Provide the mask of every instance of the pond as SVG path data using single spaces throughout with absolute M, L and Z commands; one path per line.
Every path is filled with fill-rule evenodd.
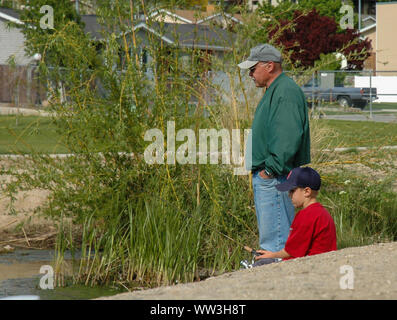
M 103 296 L 115 295 L 124 291 L 113 287 L 89 287 L 81 285 L 77 285 L 62 287 L 56 287 L 53 289 L 41 289 L 40 284 L 41 279 L 48 276 L 50 267 L 54 268 L 54 261 L 55 254 L 54 250 L 14 250 L 16 251 L 4 254 L 0 254 L 0 299 L 15 296 L 22 296 L 31 295 L 36 296 L 41 300 L 74 300 L 91 299 Z M 65 252 L 65 260 L 71 261 L 72 257 L 70 252 Z M 41 282 L 49 285 L 49 280 Z M 40 270 L 44 266 L 45 272 L 43 269 L 41 274 Z

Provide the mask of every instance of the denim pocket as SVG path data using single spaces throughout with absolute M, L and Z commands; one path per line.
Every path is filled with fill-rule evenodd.
M 257 172 L 256 174 L 259 178 L 261 181 L 270 182 L 274 182 L 275 178 L 263 178 L 260 173 L 261 172 Z
M 253 184 L 255 189 L 255 186 L 262 189 L 270 189 L 274 188 L 274 191 L 277 192 L 276 188 L 275 190 L 275 186 L 277 183 L 277 179 L 273 178 L 269 179 L 266 179 L 260 176 L 259 173 L 256 173 L 253 177 Z

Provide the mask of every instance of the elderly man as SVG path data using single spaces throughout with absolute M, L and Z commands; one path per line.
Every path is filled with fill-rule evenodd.
M 262 44 L 251 49 L 249 58 L 238 65 L 241 69 L 249 69 L 249 74 L 259 88 L 267 88 L 256 109 L 252 126 L 251 153 L 248 157 L 252 156 L 251 167 L 255 205 L 259 232 L 259 242 L 260 248 L 270 251 L 278 251 L 283 248 L 290 231 L 290 226 L 294 217 L 294 208 L 287 193 L 278 191 L 275 186 L 285 181 L 288 173 L 294 168 L 310 163 L 310 143 L 308 111 L 304 94 L 298 85 L 283 72 L 281 64 L 282 60 L 281 53 L 275 48 L 268 44 Z

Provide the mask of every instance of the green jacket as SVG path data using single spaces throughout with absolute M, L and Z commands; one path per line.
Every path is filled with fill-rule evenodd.
M 290 78 L 282 72 L 271 84 L 260 101 L 257 107 L 252 125 L 252 171 L 265 169 L 276 176 L 288 174 L 293 168 L 310 163 L 310 137 L 308 113 L 306 100 L 304 94 L 299 86 Z

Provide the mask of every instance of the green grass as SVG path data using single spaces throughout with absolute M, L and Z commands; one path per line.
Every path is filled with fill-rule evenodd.
M 67 149 L 62 143 L 62 137 L 52 122 L 50 118 L 35 116 L 0 116 L 0 154 L 31 153 L 32 150 L 42 153 L 68 153 Z M 324 139 L 324 147 L 330 146 L 335 147 L 373 147 L 387 145 L 397 145 L 397 123 L 385 123 L 365 121 L 349 121 L 329 120 L 321 119 L 320 122 L 336 131 L 338 135 L 336 138 L 334 136 Z
M 371 147 L 390 146 L 397 145 L 397 123 L 387 123 L 364 121 L 349 121 L 329 120 L 321 119 L 321 123 L 335 130 L 338 135 L 336 138 L 334 136 L 324 139 L 324 147 L 328 146 L 333 148 L 338 147 Z
M 333 217 L 336 226 L 338 247 L 340 249 L 347 247 L 368 245 L 379 242 L 392 241 L 396 241 L 397 237 L 397 202 L 396 193 L 392 191 L 391 185 L 395 179 L 395 175 L 391 174 L 386 177 L 375 182 L 370 178 L 363 176 L 358 176 L 350 170 L 339 170 L 332 173 L 328 173 L 322 174 L 323 182 L 322 188 L 319 196 L 319 200 L 329 211 Z
M 338 103 L 322 103 L 322 104 L 319 109 L 317 104 L 316 109 L 327 115 L 342 114 L 354 114 L 358 112 L 359 113 L 368 113 L 370 110 L 370 106 L 368 103 L 363 110 L 361 110 L 356 108 L 353 112 L 350 108 L 345 108 L 341 107 Z M 377 103 L 373 102 L 372 105 L 372 111 L 375 111 L 378 115 L 381 110 L 386 114 L 394 114 L 393 110 L 397 110 L 397 103 Z
M 5 154 L 32 153 L 32 151 L 42 153 L 67 153 L 67 148 L 63 146 L 61 136 L 52 122 L 50 118 L 46 117 L 32 116 L 21 116 L 12 115 L 8 116 L 0 116 L 0 154 Z
M 392 109 L 397 110 L 397 103 L 385 103 L 387 102 L 379 103 L 373 102 L 372 105 L 372 110 Z M 370 105 L 368 104 L 365 108 L 364 110 L 367 111 L 371 110 L 370 109 Z
M 379 110 L 386 109 L 397 110 L 397 103 L 385 102 L 379 103 L 373 102 L 372 105 L 372 110 Z M 339 106 L 339 104 L 337 103 L 331 103 L 323 102 L 321 106 L 321 107 L 338 108 L 342 111 L 343 111 L 343 107 Z M 370 110 L 370 104 L 368 103 L 363 110 L 368 111 Z

